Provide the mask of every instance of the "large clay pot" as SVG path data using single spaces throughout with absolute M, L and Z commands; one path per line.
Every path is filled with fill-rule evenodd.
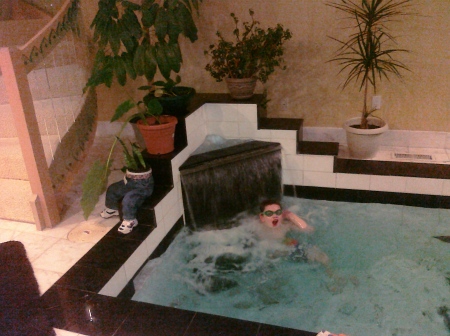
M 167 115 L 163 115 L 159 117 L 160 124 L 157 123 L 155 117 L 150 117 L 146 119 L 148 126 L 141 120 L 137 121 L 137 125 L 144 139 L 146 146 L 147 152 L 150 154 L 166 154 L 172 152 L 174 149 L 174 142 L 175 128 L 178 121 L 176 117 Z
M 241 79 L 235 78 L 225 78 L 230 94 L 233 99 L 239 100 L 248 99 L 252 97 L 255 89 L 257 80 L 254 76 L 250 78 L 245 78 Z
M 368 159 L 373 157 L 377 152 L 379 147 L 382 134 L 388 130 L 388 125 L 384 120 L 373 117 L 368 117 L 368 123 L 373 126 L 373 128 L 367 129 L 361 129 L 353 126 L 360 124 L 361 118 L 357 116 L 356 118 L 352 118 L 346 121 L 343 126 L 346 132 L 348 149 L 351 157 L 362 159 Z

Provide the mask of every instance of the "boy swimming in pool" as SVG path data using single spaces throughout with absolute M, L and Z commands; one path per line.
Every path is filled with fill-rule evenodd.
M 294 257 L 298 260 L 302 260 L 310 262 L 319 262 L 325 265 L 329 265 L 329 259 L 327 255 L 316 246 L 300 244 L 296 239 L 286 237 L 286 229 L 290 229 L 293 223 L 296 228 L 304 232 L 313 232 L 315 229 L 295 214 L 288 210 L 282 210 L 281 204 L 274 200 L 265 200 L 260 205 L 260 212 L 259 217 L 261 222 L 268 228 L 276 230 L 284 237 L 284 244 L 295 247 L 295 252 L 290 255 Z

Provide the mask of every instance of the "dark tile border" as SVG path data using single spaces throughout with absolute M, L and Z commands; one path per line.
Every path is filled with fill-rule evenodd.
M 152 196 L 144 205 L 138 216 L 140 225 L 128 237 L 115 234 L 118 224 L 65 274 L 41 297 L 43 304 L 54 327 L 87 335 L 138 335 L 196 335 L 244 335 L 267 336 L 275 335 L 298 336 L 313 336 L 317 333 L 273 326 L 262 323 L 246 321 L 133 301 L 127 299 L 134 291 L 131 285 L 126 286 L 117 298 L 97 294 L 135 250 L 156 227 L 153 208 L 173 188 L 173 180 L 171 174 L 170 160 L 186 146 L 186 131 L 182 126 L 177 129 L 176 148 L 173 153 L 156 156 L 147 156 L 160 183 Z M 358 202 L 373 202 L 450 208 L 450 197 L 443 197 L 366 191 L 297 186 L 285 186 L 285 194 L 297 197 Z M 199 94 L 194 97 L 186 116 L 205 103 L 257 104 L 262 100 L 262 95 L 255 95 L 252 99 L 245 101 L 234 101 L 224 94 Z M 302 121 L 297 119 L 266 118 L 260 110 L 260 128 L 270 128 L 293 129 L 298 131 L 298 140 L 302 138 Z M 336 149 L 335 143 L 317 144 L 303 142 L 298 148 L 314 155 L 332 155 Z M 169 234 L 151 256 L 161 254 L 174 238 Z M 181 218 L 173 230 L 183 223 Z M 182 118 L 180 125 L 185 125 Z
M 335 142 L 302 141 L 300 138 L 297 149 L 297 154 L 316 155 L 321 155 L 334 156 L 334 173 L 363 174 L 371 175 L 394 176 L 445 179 L 450 179 L 450 165 L 429 163 L 410 162 L 388 161 L 365 160 L 346 158 L 341 158 L 337 157 L 339 150 L 339 143 Z
M 431 208 L 435 208 L 450 209 L 450 196 L 443 196 L 401 193 L 363 190 L 345 189 L 329 188 L 317 187 L 301 186 L 283 185 L 283 191 L 284 195 L 294 197 L 309 199 L 363 203 L 370 203 L 391 204 Z
M 298 151 L 297 149 L 298 154 L 322 155 L 337 156 L 339 151 L 339 143 L 333 142 L 323 142 L 303 141 L 298 142 Z
M 118 297 L 109 297 L 98 293 L 110 279 L 156 227 L 154 207 L 173 187 L 170 160 L 186 146 L 185 120 L 181 117 L 177 129 L 175 151 L 169 154 L 156 156 L 146 155 L 146 159 L 151 165 L 158 183 L 152 196 L 144 204 L 138 214 L 139 226 L 127 236 L 116 234 L 119 223 L 49 289 L 42 295 L 41 300 L 52 323 L 55 328 L 88 335 L 104 336 L 135 335 L 181 335 L 211 335 L 212 330 L 217 335 L 286 335 L 315 336 L 315 333 L 265 325 L 265 324 L 224 317 L 133 301 L 127 299 L 135 292 L 130 283 L 126 286 Z M 257 104 L 262 100 L 262 95 L 255 95 L 252 99 L 245 101 L 234 101 L 224 94 L 199 94 L 194 97 L 186 116 L 205 103 L 246 103 Z M 151 258 L 163 253 L 175 235 L 170 233 L 155 250 Z M 170 232 L 174 233 L 183 223 L 181 217 Z
M 441 164 L 421 163 L 388 161 L 359 160 L 334 157 L 334 172 L 339 173 L 362 174 L 374 175 L 397 176 L 444 179 L 450 179 L 450 165 Z

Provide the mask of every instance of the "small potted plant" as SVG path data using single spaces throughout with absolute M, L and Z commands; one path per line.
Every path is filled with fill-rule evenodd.
M 140 4 L 125 0 L 100 0 L 97 13 L 91 25 L 94 30 L 94 40 L 98 48 L 94 61 L 92 72 L 85 88 L 101 85 L 111 86 L 113 81 L 117 80 L 118 84 L 125 86 L 128 79 L 135 80 L 141 77 L 145 77 L 149 84 L 140 88 L 148 91 L 141 102 L 136 105 L 130 100 L 123 102 L 115 112 L 124 113 L 136 106 L 142 110 L 147 109 L 149 101 L 155 98 L 154 93 L 156 89 L 153 82 L 158 70 L 167 81 L 166 85 L 174 86 L 179 83 L 170 79 L 172 72 L 178 73 L 181 67 L 182 57 L 178 40 L 180 35 L 184 35 L 192 42 L 197 41 L 197 29 L 193 20 L 193 12 L 202 0 L 185 0 L 181 1 L 163 0 L 144 1 Z M 172 118 L 159 117 L 161 118 L 151 118 L 147 121 L 143 118 L 137 125 L 155 126 L 156 131 L 162 130 L 166 134 L 165 125 Z M 167 146 L 173 150 L 173 134 L 168 138 L 172 143 Z M 146 146 L 150 154 L 157 154 L 150 149 Z M 129 121 L 136 121 L 132 117 Z M 170 90 L 173 95 L 176 91 Z M 112 120 L 118 120 L 114 116 Z
M 260 23 L 254 19 L 254 11 L 248 10 L 251 17 L 251 22 L 242 22 L 242 28 L 239 27 L 239 20 L 234 13 L 230 14 L 234 22 L 235 26 L 233 33 L 235 40 L 234 42 L 227 41 L 219 31 L 215 34 L 218 36 L 218 42 L 209 46 L 209 49 L 203 52 L 212 59 L 205 68 L 216 81 L 226 80 L 232 98 L 237 99 L 246 99 L 252 96 L 256 85 L 256 81 L 259 80 L 263 83 L 267 81 L 269 76 L 274 72 L 276 67 L 286 68 L 283 64 L 284 42 L 290 39 L 292 35 L 288 29 L 284 29 L 282 25 L 277 24 L 276 27 L 264 29 L 260 27 Z
M 162 106 L 164 115 L 165 114 L 179 117 L 178 116 L 187 110 L 187 108 L 191 99 L 197 91 L 191 87 L 177 85 L 181 82 L 181 77 L 177 74 L 175 81 L 169 78 L 165 81 L 155 81 L 152 86 L 143 86 L 138 89 L 143 90 L 148 90 L 149 92 L 148 96 L 152 98 L 156 98 Z
M 163 109 L 159 101 L 152 94 L 154 78 L 158 71 L 166 80 L 170 80 L 172 72 L 178 73 L 181 67 L 182 59 L 178 36 L 183 35 L 193 42 L 197 40 L 197 28 L 193 19 L 194 14 L 202 0 L 144 0 L 140 4 L 126 0 L 98 0 L 98 10 L 90 27 L 94 30 L 94 39 L 97 49 L 92 71 L 85 88 L 103 85 L 110 88 L 114 80 L 123 87 L 131 79 L 145 78 L 149 83 L 147 87 L 148 92 L 140 102 L 136 103 L 131 100 L 127 100 L 118 106 L 111 121 L 117 120 L 136 107 L 138 112 L 126 118 L 117 136 L 119 138 L 126 125 L 130 122 L 136 122 L 141 129 L 151 128 L 162 133 L 145 142 L 147 151 L 154 154 L 161 154 L 173 150 L 174 132 L 176 117 L 162 115 Z M 110 154 L 106 163 L 97 160 L 91 168 L 83 184 L 82 207 L 86 218 L 90 215 L 101 194 L 105 190 L 110 170 L 110 161 L 112 152 L 118 140 L 116 138 L 112 144 Z M 162 150 L 153 151 L 152 146 L 165 138 L 170 140 Z M 170 130 L 165 129 L 170 124 Z
M 132 100 L 128 100 L 119 105 L 112 118 L 111 123 L 120 119 L 133 108 L 137 108 L 137 112 L 129 116 L 123 121 L 122 126 L 114 138 L 105 163 L 100 160 L 96 160 L 88 172 L 82 186 L 82 192 L 81 205 L 84 213 L 84 217 L 88 218 L 95 206 L 101 194 L 105 191 L 109 176 L 111 171 L 112 157 L 115 147 L 119 143 L 123 146 L 123 150 L 126 166 L 131 171 L 138 171 L 146 167 L 145 163 L 140 152 L 136 153 L 137 150 L 142 148 L 137 144 L 132 144 L 131 148 L 131 152 L 129 152 L 121 139 L 121 135 L 128 123 L 134 120 L 140 127 L 152 124 L 157 124 L 156 127 L 171 127 L 174 129 L 177 122 L 175 117 L 161 115 L 162 111 L 162 105 L 155 99 L 149 99 L 147 102 L 139 101 L 136 105 Z M 147 151 L 158 153 L 163 152 L 167 153 L 173 150 L 173 147 L 168 147 L 167 143 L 173 145 L 173 129 L 165 134 L 158 134 L 155 141 L 149 140 L 144 137 L 144 140 L 147 147 Z M 170 138 L 171 141 L 164 140 L 160 141 L 163 136 Z
M 385 120 L 372 116 L 375 111 L 369 104 L 369 97 L 370 91 L 376 94 L 379 83 L 384 78 L 388 79 L 392 76 L 402 77 L 401 70 L 408 70 L 407 66 L 395 57 L 399 54 L 409 50 L 395 48 L 396 40 L 388 24 L 409 14 L 410 0 L 357 0 L 353 1 L 339 0 L 334 2 L 328 2 L 327 5 L 347 14 L 352 28 L 347 40 L 340 40 L 336 38 L 331 38 L 340 44 L 335 57 L 329 61 L 340 63 L 341 72 L 348 71 L 343 87 L 347 87 L 351 82 L 355 82 L 359 87 L 359 91 L 363 90 L 363 105 L 360 117 L 352 118 L 343 124 L 347 134 L 347 142 L 351 156 L 358 158 L 370 158 L 377 152 L 380 136 L 389 128 Z
M 125 165 L 121 170 L 128 176 L 133 176 L 142 175 L 151 171 L 151 167 L 148 166 L 143 157 L 141 147 L 136 143 L 131 143 L 131 148 L 129 149 L 120 137 L 116 136 L 114 141 L 114 145 L 111 147 L 107 161 L 105 165 L 101 165 L 98 160 L 91 169 L 83 183 L 83 193 L 81 201 L 81 204 L 84 214 L 90 214 L 98 201 L 99 195 L 105 191 L 106 181 L 109 175 L 112 158 L 112 154 L 116 143 L 121 143 L 123 150 L 123 154 Z
M 154 155 L 171 153 L 174 149 L 174 138 L 175 128 L 178 121 L 175 116 L 163 115 L 163 108 L 159 101 L 150 93 L 137 103 L 130 99 L 119 105 L 111 120 L 111 123 L 122 118 L 126 113 L 135 108 L 137 108 L 137 112 L 126 119 L 124 124 L 134 121 L 142 136 L 148 153 Z

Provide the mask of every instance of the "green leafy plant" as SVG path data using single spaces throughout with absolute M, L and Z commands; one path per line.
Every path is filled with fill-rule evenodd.
M 92 212 L 100 196 L 105 190 L 111 170 L 111 166 L 113 161 L 112 157 L 115 147 L 119 143 L 122 145 L 124 150 L 125 166 L 122 170 L 126 169 L 135 170 L 135 167 L 139 168 L 139 164 L 145 167 L 141 153 L 137 154 L 137 144 L 132 144 L 131 152 L 129 152 L 120 137 L 128 123 L 139 119 L 146 123 L 147 116 L 153 116 L 157 119 L 162 113 L 162 107 L 157 99 L 148 99 L 146 102 L 140 101 L 136 103 L 130 99 L 119 105 L 110 121 L 113 122 L 120 119 L 128 112 L 134 108 L 137 108 L 137 112 L 127 117 L 122 124 L 121 128 L 116 135 L 110 149 L 105 163 L 100 160 L 96 160 L 88 172 L 86 177 L 82 185 L 82 192 L 81 204 L 86 220 Z
M 83 192 L 81 200 L 81 204 L 85 218 L 87 219 L 89 215 L 93 210 L 98 201 L 100 195 L 105 191 L 108 178 L 111 170 L 112 161 L 112 155 L 116 144 L 119 143 L 123 146 L 123 152 L 125 165 L 121 170 L 125 172 L 127 170 L 135 172 L 145 171 L 147 167 L 142 155 L 140 146 L 135 143 L 131 143 L 131 149 L 129 150 L 123 141 L 119 136 L 115 136 L 115 139 L 109 153 L 106 163 L 102 163 L 100 160 L 96 160 L 90 169 L 82 185 Z
M 251 17 L 251 22 L 243 22 L 241 29 L 239 26 L 239 20 L 234 13 L 230 14 L 234 22 L 235 26 L 233 33 L 235 40 L 234 42 L 227 41 L 219 31 L 215 34 L 218 36 L 218 42 L 209 46 L 209 49 L 203 52 L 212 59 L 205 68 L 218 83 L 227 77 L 232 78 L 246 78 L 255 77 L 263 83 L 267 81 L 269 76 L 274 72 L 276 67 L 287 68 L 283 65 L 284 42 L 290 39 L 292 35 L 290 31 L 278 23 L 276 27 L 264 29 L 260 27 L 260 23 L 254 19 L 254 11 L 248 10 Z
M 153 85 L 149 86 L 143 86 L 139 87 L 139 90 L 148 90 L 149 92 L 144 99 L 158 98 L 163 97 L 174 97 L 182 95 L 186 95 L 191 94 L 194 90 L 194 88 L 177 86 L 181 81 L 181 77 L 177 74 L 175 81 L 173 79 L 169 78 L 164 81 L 162 80 L 153 82 Z
M 126 170 L 134 172 L 142 172 L 147 170 L 147 166 L 143 157 L 140 146 L 136 143 L 130 143 L 131 149 L 129 150 L 123 140 L 117 137 L 117 141 L 122 145 L 125 165 L 121 170 L 125 172 Z
M 170 79 L 172 72 L 179 73 L 182 62 L 182 56 L 179 44 L 179 38 L 181 34 L 193 42 L 197 40 L 197 28 L 193 19 L 194 14 L 202 0 L 142 0 L 141 4 L 125 0 L 99 0 L 97 12 L 90 27 L 94 30 L 93 40 L 96 44 L 97 50 L 91 75 L 84 89 L 104 85 L 110 87 L 115 79 L 122 86 L 126 85 L 128 79 L 135 80 L 143 77 L 149 82 L 148 86 L 141 87 L 146 93 L 141 100 L 136 103 L 132 98 L 120 103 L 110 121 L 122 120 L 129 111 L 137 109 L 136 113 L 126 117 L 120 130 L 113 141 L 106 163 L 96 160 L 83 183 L 83 192 L 81 203 L 85 219 L 89 216 L 98 201 L 100 195 L 105 191 L 111 168 L 112 154 L 121 134 L 128 123 L 141 119 L 146 124 L 146 117 L 154 116 L 157 123 L 163 111 L 162 107 L 154 93 L 157 88 L 152 83 L 158 70 L 168 83 L 172 84 L 176 82 Z
M 98 48 L 94 62 L 93 70 L 86 86 L 93 87 L 103 84 L 110 88 L 115 77 L 120 85 L 125 85 L 128 77 L 133 80 L 143 75 L 150 83 L 158 71 L 168 80 L 172 71 L 179 73 L 182 61 L 182 56 L 179 44 L 179 36 L 183 35 L 193 42 L 197 40 L 197 30 L 193 17 L 193 11 L 198 9 L 198 5 L 203 0 L 143 0 L 141 5 L 125 0 L 100 0 L 98 11 L 91 25 L 94 30 L 94 40 Z
M 369 108 L 369 85 L 375 94 L 379 83 L 383 78 L 389 79 L 391 75 L 402 78 L 401 70 L 409 70 L 405 64 L 394 57 L 398 54 L 410 51 L 403 49 L 395 48 L 396 39 L 390 31 L 388 25 L 394 21 L 411 14 L 409 11 L 411 0 L 339 0 L 335 2 L 328 2 L 327 5 L 347 14 L 347 19 L 352 23 L 351 27 L 352 31 L 349 35 L 348 39 L 344 41 L 331 37 L 340 44 L 335 57 L 329 61 L 340 63 L 341 68 L 340 72 L 349 71 L 342 88 L 346 87 L 353 81 L 357 83 L 360 91 L 364 89 L 363 105 L 360 128 L 365 129 L 369 128 L 367 118 L 376 110 Z

